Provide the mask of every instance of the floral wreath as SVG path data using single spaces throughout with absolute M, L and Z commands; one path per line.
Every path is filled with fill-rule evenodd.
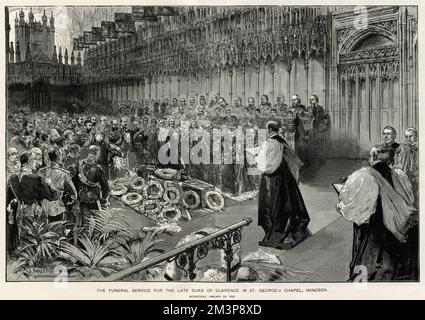
M 145 200 L 139 207 L 139 210 L 149 216 L 152 215 L 158 214 L 158 213 L 161 209 L 161 204 L 159 200 L 155 199 Z M 150 209 L 147 208 L 151 206 L 154 205 L 154 207 Z
M 175 204 L 179 202 L 180 197 L 180 193 L 179 189 L 173 186 L 168 186 L 165 190 L 163 194 L 163 198 L 165 202 L 172 204 Z M 174 198 L 172 198 L 168 195 L 171 193 L 174 194 Z
M 163 169 L 159 169 L 155 170 L 155 175 L 160 178 L 166 180 L 172 180 L 176 179 L 177 171 L 178 170 L 167 168 Z
M 215 191 L 209 191 L 205 193 L 204 199 L 205 203 L 209 209 L 216 211 L 220 211 L 224 208 L 225 202 L 223 195 L 219 192 Z M 216 199 L 218 199 L 218 202 L 216 202 Z
M 183 193 L 182 202 L 182 204 L 189 209 L 193 210 L 199 207 L 201 201 L 200 197 L 197 192 L 196 192 L 192 190 L 188 190 Z M 194 201 L 195 202 L 191 204 L 190 205 L 188 201 L 191 197 Z
M 164 189 L 160 182 L 153 180 L 151 180 L 147 182 L 143 189 L 143 194 L 145 199 L 158 199 L 163 195 Z M 155 188 L 158 190 L 155 192 L 150 191 L 154 188 Z
M 129 205 L 133 205 L 137 204 L 142 201 L 143 198 L 142 195 L 139 194 L 134 192 L 130 192 L 122 196 L 121 199 L 125 204 Z
M 143 192 L 145 185 L 145 180 L 141 177 L 136 177 L 131 183 L 131 188 L 136 191 L 139 192 Z
M 162 221 L 165 220 L 169 222 L 176 222 L 180 219 L 182 215 L 181 211 L 178 207 L 172 206 L 174 207 L 168 206 L 162 209 L 160 214 L 158 216 L 158 220 Z
M 130 178 L 126 176 L 127 177 L 121 177 L 111 181 L 109 181 L 110 189 L 115 189 L 116 186 L 121 187 L 119 186 L 123 186 L 122 185 L 128 188 L 129 187 L 131 183 L 131 179 Z
M 113 185 L 112 189 L 110 190 L 110 194 L 114 196 L 121 196 L 127 193 L 128 189 L 123 185 Z

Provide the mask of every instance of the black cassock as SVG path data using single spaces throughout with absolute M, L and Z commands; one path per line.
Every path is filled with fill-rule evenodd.
M 309 233 L 307 227 L 310 220 L 307 210 L 297 183 L 289 168 L 288 164 L 283 156 L 279 168 L 270 174 L 262 174 L 260 181 L 259 190 L 258 213 L 259 225 L 265 230 L 265 236 L 262 242 L 260 242 L 261 245 L 281 249 L 287 248 L 293 246 L 305 238 Z M 275 139 L 284 145 L 285 148 L 290 148 L 282 137 L 276 135 L 270 138 Z

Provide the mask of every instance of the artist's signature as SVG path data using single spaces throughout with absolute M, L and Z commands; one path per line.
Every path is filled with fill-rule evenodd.
M 50 267 L 32 267 L 25 269 L 25 274 L 30 275 L 34 277 L 67 277 L 68 273 L 66 267 L 62 266 L 54 266 Z
M 36 275 L 50 274 L 54 273 L 54 268 L 52 267 L 34 267 L 26 269 L 26 272 L 29 273 Z

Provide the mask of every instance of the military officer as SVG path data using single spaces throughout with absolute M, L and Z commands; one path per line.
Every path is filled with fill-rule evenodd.
M 136 158 L 137 165 L 139 166 L 145 163 L 145 156 L 144 158 L 145 153 L 144 151 L 147 146 L 146 145 L 147 141 L 149 137 L 145 128 L 147 128 L 148 124 L 148 118 L 143 118 L 143 124 L 140 120 L 133 130 L 131 134 L 132 134 L 131 140 L 132 142 L 132 148 Z
M 93 211 L 100 210 L 106 206 L 108 200 L 109 190 L 108 180 L 106 175 L 101 166 L 96 162 L 100 159 L 101 151 L 98 145 L 91 145 L 88 150 L 88 154 L 87 158 L 81 161 L 79 171 L 80 188 L 79 195 L 82 217 L 82 223 L 87 223 L 90 217 L 93 213 Z
M 23 132 L 19 135 L 13 137 L 10 141 L 10 145 L 11 147 L 15 147 L 20 153 L 26 150 L 28 150 L 32 148 L 32 143 L 35 138 L 33 130 L 34 131 L 32 122 L 25 121 L 23 124 L 24 128 Z
M 48 217 L 48 221 L 51 222 L 67 220 L 67 211 L 66 206 L 70 205 L 77 200 L 77 192 L 72 180 L 70 172 L 62 167 L 62 161 L 63 157 L 61 149 L 57 148 L 48 149 L 49 164 L 48 166 L 39 170 L 40 176 L 50 183 L 57 192 L 58 194 L 58 199 L 54 200 L 44 200 L 42 206 Z
M 111 143 L 117 145 L 115 146 L 120 146 L 123 140 L 123 139 L 119 125 L 119 123 L 117 119 L 113 119 L 112 122 L 111 130 L 108 131 L 108 141 Z
M 85 120 L 84 125 L 84 130 L 83 130 L 78 133 L 78 130 L 75 136 L 75 142 L 83 148 L 87 148 L 94 140 L 93 127 L 91 120 Z
M 7 245 L 9 253 L 13 253 L 18 245 L 21 225 L 24 218 L 29 217 L 45 222 L 45 217 L 41 205 L 42 201 L 46 199 L 50 201 L 57 200 L 58 196 L 56 190 L 38 174 L 33 173 L 36 167 L 36 161 L 34 155 L 31 151 L 24 151 L 20 157 L 21 168 L 19 172 L 11 175 L 7 183 L 6 192 L 7 218 Z

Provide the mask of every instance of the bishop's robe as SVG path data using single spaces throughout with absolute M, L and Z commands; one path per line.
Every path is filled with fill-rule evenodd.
M 417 279 L 418 252 L 417 221 L 416 211 L 413 205 L 414 196 L 408 177 L 399 169 L 392 170 L 385 162 L 379 162 L 370 167 L 365 167 L 355 172 L 350 176 L 341 190 L 337 209 L 344 218 L 354 223 L 352 258 L 350 265 L 350 280 L 355 281 L 361 274 L 369 281 L 384 281 L 413 280 Z
M 295 155 L 292 149 L 280 135 L 276 134 L 267 139 L 261 146 L 258 155 L 256 159 L 257 167 L 262 173 L 260 180 L 259 191 L 258 213 L 259 225 L 265 230 L 265 236 L 260 245 L 281 249 L 291 247 L 305 238 L 308 234 L 307 227 L 310 219 L 300 191 L 298 185 L 298 173 L 299 169 L 302 164 Z

